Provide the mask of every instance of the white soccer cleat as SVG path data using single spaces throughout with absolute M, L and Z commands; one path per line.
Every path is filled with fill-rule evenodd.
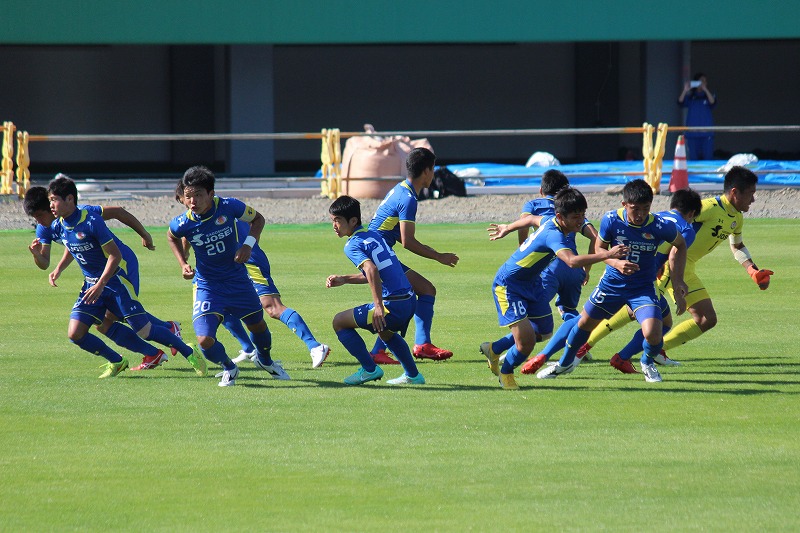
M 310 350 L 310 356 L 312 360 L 312 368 L 317 368 L 321 366 L 327 358 L 330 352 L 330 347 L 324 344 L 320 344 L 320 345 Z
M 571 365 L 564 367 L 557 363 L 550 363 L 543 369 L 537 373 L 537 379 L 554 379 L 562 375 L 568 374 L 572 372 L 577 366 L 574 361 Z
M 641 369 L 644 374 L 646 382 L 662 382 L 662 378 L 654 363 L 649 364 L 641 363 Z
M 255 354 L 256 356 L 256 351 L 249 352 L 243 351 L 245 350 L 240 350 L 238 356 L 231 360 L 233 361 L 233 362 L 238 364 L 238 363 L 251 359 Z
M 258 358 L 258 354 L 252 356 L 250 360 L 256 367 L 269 373 L 274 378 L 280 380 L 290 380 L 290 376 L 285 371 L 282 367 L 281 362 L 277 360 L 273 360 L 271 365 L 264 365 Z
M 214 376 L 222 379 L 218 384 L 219 387 L 229 387 L 235 385 L 235 381 L 239 374 L 239 369 L 237 365 L 233 370 L 224 370 Z

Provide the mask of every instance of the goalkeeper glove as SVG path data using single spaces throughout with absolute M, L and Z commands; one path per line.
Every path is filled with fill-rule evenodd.
M 750 265 L 747 270 L 748 273 L 753 280 L 759 287 L 761 290 L 765 290 L 768 288 L 770 281 L 770 276 L 775 274 L 773 271 L 764 269 L 759 270 L 754 265 Z

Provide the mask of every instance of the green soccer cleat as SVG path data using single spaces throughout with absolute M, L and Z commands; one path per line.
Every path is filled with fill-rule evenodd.
M 99 379 L 103 379 L 117 376 L 121 372 L 125 370 L 130 366 L 128 360 L 123 357 L 121 361 L 116 363 L 108 362 L 100 366 L 100 368 L 105 368 L 105 370 L 99 377 Z
M 362 367 L 356 372 L 343 380 L 346 385 L 360 385 L 372 381 L 379 380 L 383 377 L 384 373 L 381 367 L 377 366 L 373 372 L 368 372 Z
M 187 357 L 187 360 L 194 369 L 198 376 L 203 377 L 207 375 L 207 364 L 205 358 L 199 350 L 197 346 L 190 344 L 193 350 L 193 353 Z

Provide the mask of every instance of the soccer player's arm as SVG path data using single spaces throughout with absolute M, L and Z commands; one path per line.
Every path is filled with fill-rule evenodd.
M 382 283 L 379 271 L 376 265 L 371 260 L 367 260 L 362 263 L 360 267 L 368 284 L 369 284 L 373 300 L 373 309 L 372 324 L 377 333 L 384 330 L 386 325 L 383 306 L 382 295 Z
M 731 234 L 729 237 L 729 243 L 734 256 L 740 264 L 744 267 L 748 274 L 759 287 L 761 290 L 765 290 L 769 287 L 770 279 L 774 272 L 767 269 L 759 269 L 752 259 L 748 250 L 743 242 L 741 234 Z
M 681 232 L 677 232 L 676 238 L 671 242 L 672 246 L 668 259 L 670 275 L 670 279 L 673 289 L 673 296 L 676 306 L 676 315 L 680 316 L 686 309 L 686 304 L 685 297 L 688 291 L 688 287 L 684 280 L 684 276 L 688 246 Z
M 520 246 L 523 244 L 529 235 L 529 231 L 530 227 L 538 228 L 538 224 L 532 226 L 528 226 L 522 227 L 517 230 L 518 238 L 518 242 Z M 532 213 L 524 211 L 520 214 L 519 219 L 525 218 Z
M 188 280 L 194 278 L 194 270 L 191 265 L 187 263 L 188 253 L 184 247 L 184 239 L 173 234 L 172 228 L 169 228 L 167 232 L 167 238 L 168 244 L 180 266 L 183 278 Z
M 520 246 L 527 238 L 527 229 L 531 227 L 537 227 L 541 225 L 542 216 L 528 214 L 521 217 L 515 221 L 509 224 L 491 224 L 487 230 L 491 240 L 497 240 L 502 238 L 514 231 L 526 230 L 524 239 L 520 233 Z
M 141 237 L 143 246 L 150 250 L 155 250 L 155 246 L 151 235 L 144 227 L 138 219 L 124 208 L 116 206 L 109 206 L 107 207 L 102 207 L 102 216 L 104 220 L 114 219 L 126 225 L 135 231 Z
M 237 251 L 235 256 L 234 261 L 238 263 L 244 263 L 249 259 L 253 248 L 258 241 L 265 225 L 265 218 L 256 210 L 249 206 L 245 206 L 244 213 L 238 219 L 249 224 L 250 228 L 248 236 L 242 245 Z
M 595 254 L 597 249 L 598 235 L 597 231 L 593 225 L 587 220 L 581 229 L 580 233 L 589 240 L 588 254 Z M 585 276 L 583 283 L 584 286 L 588 284 L 590 277 L 591 264 L 584 266 Z
M 122 259 L 121 252 L 112 238 L 101 246 L 107 258 L 106 264 L 102 273 L 95 284 L 90 287 L 84 292 L 83 301 L 88 304 L 93 304 L 98 300 L 104 288 L 116 272 Z
M 399 221 L 401 238 L 401 242 L 404 248 L 415 254 L 425 258 L 432 259 L 446 266 L 455 267 L 460 258 L 454 253 L 441 253 L 429 246 L 418 241 L 415 236 L 415 221 Z
M 52 287 L 57 287 L 56 281 L 60 276 L 63 271 L 74 261 L 74 258 L 67 248 L 65 247 L 64 253 L 58 263 L 54 269 L 49 275 L 49 282 Z M 48 265 L 49 263 L 49 255 L 48 257 Z
M 35 265 L 42 270 L 46 270 L 50 264 L 51 245 L 41 242 L 37 236 L 28 248 L 32 255 Z
M 607 243 L 601 243 L 599 252 L 597 249 L 593 254 L 576 255 L 570 248 L 566 247 L 555 250 L 555 255 L 571 268 L 580 267 L 584 267 L 591 264 L 613 259 L 624 257 L 628 252 L 628 248 L 623 245 L 616 245 L 609 249 Z

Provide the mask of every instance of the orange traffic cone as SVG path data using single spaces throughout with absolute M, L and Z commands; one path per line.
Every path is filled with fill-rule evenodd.
M 674 192 L 678 190 L 689 188 L 685 144 L 683 135 L 680 135 L 677 141 L 675 151 L 673 169 L 671 175 L 669 186 L 669 191 Z

